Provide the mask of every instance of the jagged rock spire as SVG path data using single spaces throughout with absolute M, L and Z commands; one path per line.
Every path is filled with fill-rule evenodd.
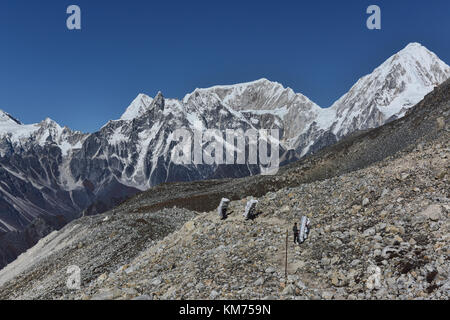
M 163 95 L 160 90 L 153 100 L 151 105 L 151 109 L 156 108 L 161 111 L 164 110 L 165 104 L 165 100 Z

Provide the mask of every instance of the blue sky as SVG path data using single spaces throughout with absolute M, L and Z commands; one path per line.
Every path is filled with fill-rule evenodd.
M 312 1 L 214 0 L 171 0 L 159 1 L 139 0 L 117 1 L 89 0 L 45 0 L 41 1 L 1 0 L 0 7 L 0 107 L 25 123 L 38 122 L 48 116 L 62 125 L 88 132 L 95 131 L 109 120 L 119 118 L 131 101 L 141 92 L 154 96 L 160 89 L 166 97 L 181 98 L 196 88 L 250 81 L 264 77 L 282 84 L 304 94 L 322 107 L 328 107 L 343 94 L 362 76 L 370 72 L 390 56 L 411 42 L 420 42 L 446 62 L 450 64 L 450 0 L 419 1 L 411 0 L 381 1 L 350 0 L 340 1 L 316 0 Z M 82 31 L 69 31 L 66 27 L 66 8 L 72 4 L 80 5 L 82 12 Z M 380 5 L 382 12 L 382 30 L 367 30 L 366 25 L 366 8 L 372 4 Z

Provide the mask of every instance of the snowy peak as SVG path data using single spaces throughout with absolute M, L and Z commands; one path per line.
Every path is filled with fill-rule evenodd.
M 321 108 L 302 94 L 296 93 L 290 88 L 285 88 L 279 83 L 263 78 L 255 81 L 231 85 L 220 85 L 202 89 L 197 89 L 193 92 L 185 96 L 183 103 L 188 106 L 187 110 L 197 109 L 202 110 L 207 112 L 219 107 L 236 116 L 247 119 L 252 125 L 270 128 L 275 127 L 283 129 L 285 141 L 293 139 L 300 133 L 306 130 L 311 122 L 315 120 L 320 112 Z
M 133 101 L 126 110 L 124 114 L 121 116 L 120 120 L 132 120 L 144 114 L 151 104 L 153 100 L 154 99 L 144 94 L 139 94 Z
M 180 114 L 184 114 L 188 123 L 195 127 L 206 127 L 211 126 L 215 128 L 234 128 L 238 126 L 259 126 L 264 124 L 268 128 L 280 128 L 284 130 L 284 140 L 292 139 L 307 129 L 310 123 L 316 119 L 322 109 L 303 95 L 295 92 L 290 88 L 285 88 L 279 83 L 263 78 L 255 81 L 230 85 L 220 85 L 207 88 L 198 88 L 185 96 L 182 100 L 172 99 L 166 99 L 160 91 L 153 99 L 143 94 L 139 95 L 127 109 L 120 119 L 127 121 L 149 116 L 148 112 L 152 111 L 151 117 L 154 121 L 158 120 L 165 121 L 153 112 L 162 111 L 164 115 L 179 118 Z
M 21 125 L 21 122 L 13 117 L 8 113 L 0 109 L 0 125 L 10 124 L 11 125 Z
M 310 107 L 319 107 L 301 94 L 296 94 L 291 88 L 285 88 L 279 83 L 262 78 L 258 80 L 250 82 L 231 85 L 222 85 L 201 89 L 197 89 L 192 93 L 185 96 L 183 102 L 188 103 L 196 99 L 205 102 L 203 103 L 219 102 L 237 111 L 266 110 L 274 110 L 286 107 L 297 106 L 301 104 L 306 104 Z
M 58 123 L 51 119 L 47 117 L 47 118 L 40 122 L 38 125 L 39 126 L 44 129 L 53 128 L 53 129 L 62 130 L 61 126 Z
M 155 98 L 150 97 L 144 94 L 140 94 L 136 97 L 123 114 L 120 119 L 121 120 L 129 121 L 140 117 L 146 113 L 146 112 L 155 108 L 159 110 L 164 110 L 165 104 L 165 99 L 162 93 L 159 91 L 155 97 Z
M 258 128 L 280 128 L 283 132 L 282 141 L 285 147 L 294 149 L 303 155 L 315 148 L 315 144 L 322 146 L 332 143 L 355 131 L 378 127 L 391 120 L 402 117 L 406 111 L 420 101 L 436 86 L 450 77 L 450 68 L 433 53 L 418 43 L 411 43 L 397 53 L 390 57 L 370 74 L 363 77 L 344 95 L 329 108 L 325 109 L 321 108 L 305 96 L 268 79 L 264 78 L 255 81 L 228 85 L 219 85 L 207 88 L 198 88 L 188 94 L 181 100 L 167 99 L 159 92 L 154 99 L 142 94 L 137 97 L 122 116 L 120 120 L 129 120 L 140 118 L 152 109 L 151 116 L 154 122 L 164 121 L 155 111 L 161 110 L 165 116 L 172 114 L 168 119 L 178 118 L 184 115 L 188 123 L 195 127 L 233 128 L 247 126 Z M 181 123 L 187 122 L 179 119 Z M 173 123 L 167 125 L 172 127 Z
M 405 73 L 402 80 L 407 81 L 416 85 L 431 86 L 436 86 L 446 80 L 450 75 L 450 67 L 442 61 L 433 53 L 419 43 L 411 43 L 395 55 L 390 58 L 378 68 L 382 71 L 389 72 L 396 68 L 402 68 Z
M 155 97 L 151 104 L 150 109 L 154 109 L 155 108 L 158 110 L 164 110 L 165 104 L 165 100 L 163 95 L 162 92 L 159 91 Z
M 73 131 L 67 127 L 62 127 L 52 119 L 48 118 L 38 123 L 32 124 L 23 124 L 4 111 L 0 111 L 0 140 L 4 139 L 13 145 L 17 145 L 23 148 L 27 149 L 28 147 L 32 148 L 36 144 L 42 147 L 48 144 L 54 144 L 58 146 L 64 156 L 68 155 L 73 149 L 80 148 L 82 142 L 87 136 L 87 135 L 77 131 Z M 0 155 L 5 156 L 5 148 L 0 148 Z
M 348 92 L 332 105 L 331 109 L 336 112 L 336 121 L 333 125 L 333 133 L 340 137 L 356 130 L 362 130 L 376 127 L 390 120 L 402 117 L 406 111 L 420 101 L 438 85 L 450 77 L 450 67 L 442 61 L 433 53 L 418 43 L 412 43 L 388 59 L 370 74 L 360 79 Z

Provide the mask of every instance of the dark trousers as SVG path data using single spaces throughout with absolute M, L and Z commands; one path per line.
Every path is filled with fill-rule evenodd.
M 298 243 L 299 241 L 299 234 L 298 233 L 294 233 L 294 243 Z

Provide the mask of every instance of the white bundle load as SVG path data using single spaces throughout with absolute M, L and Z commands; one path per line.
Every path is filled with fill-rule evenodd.
M 259 201 L 255 200 L 252 199 L 248 201 L 246 205 L 245 211 L 243 215 L 246 218 L 244 219 L 249 219 L 255 215 L 256 207 L 256 206 L 258 202 Z
M 227 216 L 227 212 L 228 206 L 230 202 L 230 200 L 226 198 L 222 198 L 218 208 L 218 210 L 217 208 L 219 216 L 221 219 L 225 219 Z
M 301 243 L 302 243 L 308 238 L 310 222 L 310 219 L 305 216 L 303 216 L 301 220 L 300 226 L 299 241 Z

